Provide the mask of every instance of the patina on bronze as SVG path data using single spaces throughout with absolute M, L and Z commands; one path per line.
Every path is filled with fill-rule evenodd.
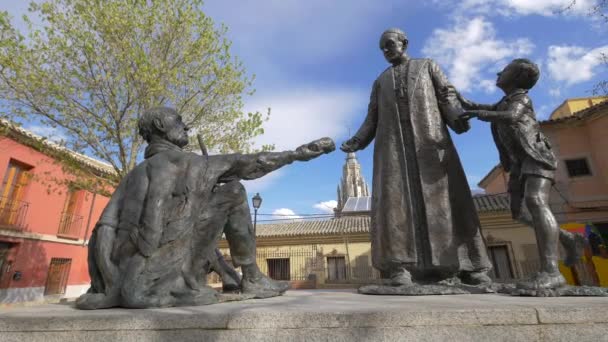
M 516 293 L 564 295 L 572 294 L 580 295 L 586 291 L 544 291 L 563 288 L 566 282 L 558 268 L 558 239 L 567 251 L 566 263 L 570 264 L 580 257 L 583 241 L 582 236 L 561 230 L 549 206 L 550 189 L 553 183 L 557 162 L 548 139 L 544 136 L 537 121 L 532 102 L 527 93 L 538 81 L 540 74 L 538 66 L 526 59 L 515 59 L 498 74 L 496 85 L 506 94 L 498 103 L 491 105 L 476 104 L 459 96 L 461 102 L 467 112 L 460 117 L 467 120 L 474 117 L 491 123 L 492 134 L 498 150 L 502 167 L 509 175 L 508 191 L 510 195 L 512 217 L 534 228 L 539 252 L 540 271 L 530 279 L 518 283 Z
M 205 284 L 206 275 L 210 268 L 226 273 L 224 277 L 239 278 L 228 270 L 216 253 L 217 242 L 223 232 L 229 244 L 232 260 L 235 266 L 240 266 L 243 273 L 240 285 L 243 296 L 237 298 L 265 298 L 279 295 L 288 289 L 288 283 L 275 281 L 260 272 L 255 259 L 256 244 L 245 190 L 239 180 L 257 178 L 295 161 L 307 161 L 335 150 L 332 139 L 323 138 L 301 146 L 293 151 L 203 156 L 183 151 L 188 142 L 188 129 L 175 109 L 160 107 L 145 111 L 139 122 L 140 133 L 148 143 L 145 153 L 145 160 L 134 168 L 120 183 L 110 200 L 94 230 L 89 245 L 88 265 L 92 284 L 89 291 L 77 300 L 76 307 L 83 309 L 96 309 L 112 307 L 142 308 L 212 304 L 226 299 Z
M 419 283 L 434 283 L 457 275 L 464 283 L 478 285 L 492 282 L 487 273 L 491 267 L 480 231 L 480 225 L 466 177 L 447 128 L 461 134 L 469 129 L 468 122 L 459 117 L 463 112 L 454 89 L 436 63 L 429 59 L 413 59 L 405 53 L 409 41 L 402 30 L 391 28 L 382 34 L 379 45 L 390 65 L 376 80 L 373 85 L 366 119 L 356 134 L 340 147 L 345 153 L 363 149 L 375 139 L 373 174 L 371 233 L 373 266 L 380 271 L 385 285 L 405 289 L 399 294 L 446 293 L 445 289 L 427 287 L 428 291 L 412 290 L 413 280 Z M 361 293 L 380 294 L 384 292 L 395 294 L 394 289 L 384 290 L 369 286 L 360 288 Z

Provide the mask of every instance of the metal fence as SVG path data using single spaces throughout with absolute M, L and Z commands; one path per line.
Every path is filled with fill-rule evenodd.
M 357 284 L 374 283 L 381 278 L 378 271 L 372 267 L 369 256 L 367 255 L 361 255 L 354 258 L 354 260 L 348 260 L 346 256 L 327 256 L 323 258 L 324 266 L 325 282 L 329 284 Z
M 523 261 L 519 262 L 520 270 L 520 274 L 519 278 L 522 279 L 528 278 L 539 272 L 540 268 L 540 261 L 536 259 L 530 259 Z
M 25 229 L 26 225 L 25 220 L 29 206 L 29 202 L 20 201 L 5 197 L 0 197 L 0 225 L 4 228 L 19 230 Z
M 318 252 L 316 244 L 307 246 L 300 246 L 292 248 L 284 248 L 280 249 L 272 248 L 258 248 L 256 254 L 256 260 L 261 272 L 276 280 L 281 280 L 294 282 L 299 281 L 308 281 L 315 282 L 315 273 L 323 269 L 323 264 L 319 262 L 322 258 Z M 208 275 L 207 280 L 207 284 L 217 284 L 221 283 L 221 277 L 213 272 Z M 228 251 L 223 251 L 223 258 L 230 264 L 231 258 Z
M 83 220 L 83 216 L 67 212 L 63 212 L 62 214 L 58 231 L 58 235 L 63 237 L 74 238 L 78 238 L 82 227 Z
M 308 246 L 299 246 L 294 248 L 274 249 L 258 249 L 256 256 L 260 270 L 272 278 L 278 280 L 287 280 L 291 281 L 302 280 L 309 280 L 314 279 L 316 271 L 324 266 L 319 263 L 320 257 L 315 244 Z

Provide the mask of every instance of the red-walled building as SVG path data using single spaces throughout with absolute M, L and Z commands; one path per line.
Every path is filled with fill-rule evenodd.
M 0 123 L 0 220 L 0 303 L 42 300 L 45 296 L 64 297 L 75 297 L 86 291 L 90 283 L 87 267 L 87 242 L 93 228 L 108 200 L 108 195 L 112 190 L 111 186 L 105 185 L 99 186 L 98 181 L 111 179 L 114 174 L 112 166 L 69 150 L 39 137 L 2 119 Z

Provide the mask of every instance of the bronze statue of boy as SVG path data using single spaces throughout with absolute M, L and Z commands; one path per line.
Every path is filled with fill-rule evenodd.
M 540 256 L 540 272 L 530 279 L 519 283 L 518 288 L 529 290 L 554 289 L 565 285 L 565 280 L 558 269 L 558 237 L 568 252 L 567 263 L 572 263 L 577 257 L 577 245 L 582 237 L 560 229 L 549 205 L 550 189 L 553 183 L 557 162 L 548 140 L 541 131 L 528 92 L 538 81 L 540 74 L 539 68 L 528 59 L 515 59 L 498 74 L 496 85 L 506 94 L 497 104 L 491 105 L 476 104 L 459 96 L 462 106 L 467 112 L 460 117 L 466 120 L 474 117 L 491 123 L 492 134 L 498 150 L 502 167 L 509 175 L 508 191 L 510 195 L 512 217 L 534 228 Z

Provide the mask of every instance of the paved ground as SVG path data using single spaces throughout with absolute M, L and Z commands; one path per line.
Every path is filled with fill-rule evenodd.
M 0 309 L 0 341 L 80 341 L 247 341 L 440 341 L 608 341 L 608 297 L 568 297 L 554 298 L 514 297 L 492 294 L 480 295 L 426 296 L 415 297 L 359 295 L 349 290 L 300 290 L 287 292 L 285 296 L 261 300 L 251 300 L 196 307 L 136 310 L 115 309 L 92 311 L 79 311 L 68 305 L 54 304 Z

